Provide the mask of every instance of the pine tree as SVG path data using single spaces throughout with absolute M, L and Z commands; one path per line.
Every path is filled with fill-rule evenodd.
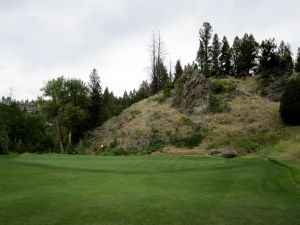
M 109 119 L 111 116 L 112 118 L 112 113 L 110 108 L 111 102 L 111 98 L 110 93 L 108 88 L 106 87 L 103 94 L 103 108 L 102 113 L 103 121 L 105 121 Z
M 270 73 L 274 73 L 278 70 L 279 64 L 279 58 L 277 50 L 277 46 L 275 42 L 275 41 L 274 37 L 273 39 L 269 39 L 262 41 L 261 45 L 260 46 L 260 50 L 259 67 L 260 73 L 261 71 L 264 75 L 265 76 L 269 74 Z
M 182 65 L 181 67 L 181 62 L 182 61 L 178 60 L 175 66 L 175 74 L 174 83 L 175 83 L 179 80 L 183 73 Z
M 90 75 L 90 80 L 89 85 L 91 102 L 90 109 L 90 127 L 93 128 L 102 124 L 103 120 L 103 118 L 101 118 L 102 96 L 102 90 L 100 82 L 100 78 L 98 74 L 96 69 L 93 69 L 92 73 Z
M 197 53 L 196 61 L 197 61 L 201 69 L 204 67 L 205 61 L 205 55 L 204 44 L 200 39 L 199 49 Z
M 103 122 L 104 122 L 111 118 L 111 117 L 119 115 L 119 114 L 122 110 L 124 108 L 122 105 L 122 101 L 119 101 L 114 95 L 112 91 L 111 93 L 107 87 L 106 88 L 103 94 Z M 131 98 L 130 100 L 132 94 L 129 94 L 129 105 L 131 100 Z
M 159 81 L 159 89 L 160 91 L 163 90 L 166 84 L 169 80 L 169 77 L 168 72 L 166 66 L 165 66 L 163 61 L 161 61 L 163 60 L 159 61 L 158 67 Z
M 297 58 L 295 64 L 295 71 L 299 73 L 300 71 L 300 48 L 298 48 Z
M 219 75 L 220 73 L 220 62 L 219 58 L 221 53 L 221 45 L 219 41 L 219 38 L 217 34 L 215 34 L 213 38 L 211 50 L 211 60 L 212 62 L 211 75 Z
M 232 58 L 232 51 L 230 47 L 229 43 L 226 37 L 224 36 L 222 41 L 222 45 L 220 59 L 220 70 L 221 74 L 227 76 L 231 74 L 232 72 L 232 62 L 231 64 Z
M 258 49 L 259 45 L 258 44 L 255 40 L 254 36 L 251 33 L 250 35 L 246 33 L 243 37 L 241 40 L 237 36 L 234 40 L 233 47 L 232 46 L 233 58 L 233 66 L 234 74 L 240 76 L 245 76 L 249 75 L 251 69 L 253 69 L 256 65 L 256 60 L 258 56 Z
M 130 103 L 130 101 L 127 91 L 125 91 L 122 98 L 122 104 L 124 108 L 125 108 L 129 107 Z
M 196 60 L 199 64 L 203 72 L 204 72 L 208 73 L 210 70 L 210 59 L 209 55 L 210 49 L 210 41 L 212 37 L 212 34 L 213 30 L 211 25 L 207 22 L 205 22 L 204 24 L 203 22 L 203 27 L 199 32 L 199 36 L 200 44 Z
M 147 81 L 143 81 L 140 86 L 137 92 L 136 97 L 136 101 L 140 101 L 146 98 L 150 97 L 151 93 L 150 85 L 149 85 Z
M 281 99 L 280 108 L 280 113 L 284 123 L 291 125 L 300 125 L 300 116 L 299 118 L 300 112 L 300 80 L 298 79 L 292 79 L 294 80 L 290 80 L 285 89 Z
M 233 69 L 233 73 L 234 75 L 238 75 L 240 72 L 240 68 L 239 64 L 241 53 L 240 49 L 241 41 L 239 37 L 237 36 L 236 36 L 233 42 L 232 51 L 232 59 Z
M 289 44 L 285 44 L 284 40 L 283 42 L 282 40 L 281 42 L 278 49 L 278 54 L 280 58 L 280 69 L 285 73 L 291 74 L 293 71 L 294 67 L 294 63 L 293 61 L 291 48 Z
M 250 35 L 246 33 L 243 37 L 241 41 L 240 49 L 240 53 L 241 53 L 239 62 L 240 72 L 238 75 L 242 76 L 246 76 L 249 75 L 251 69 L 255 67 L 256 65 L 256 60 L 258 56 L 258 49 L 259 45 L 256 41 L 253 35 L 251 33 Z

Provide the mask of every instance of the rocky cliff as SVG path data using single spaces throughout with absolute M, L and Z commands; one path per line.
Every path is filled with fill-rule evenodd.
M 192 73 L 188 74 L 184 74 L 178 85 L 172 104 L 172 106 L 178 109 L 182 113 L 189 115 L 195 113 L 199 113 L 207 111 L 208 107 L 209 107 L 210 101 L 212 94 L 211 88 L 211 84 L 210 80 L 205 78 L 204 75 L 200 74 L 196 68 Z

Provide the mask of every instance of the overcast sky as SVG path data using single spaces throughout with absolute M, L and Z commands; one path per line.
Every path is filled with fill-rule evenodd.
M 143 80 L 150 78 L 147 69 L 149 62 L 148 46 L 150 42 L 152 31 L 160 32 L 168 53 L 167 60 L 175 63 L 178 58 L 185 64 L 194 61 L 198 47 L 198 32 L 203 22 L 208 21 L 212 24 L 214 31 L 221 36 L 226 35 L 231 42 L 236 35 L 242 36 L 245 32 L 253 33 L 258 41 L 274 36 L 278 41 L 283 39 L 291 44 L 294 54 L 300 43 L 300 0 L 186 0 L 182 1 L 166 0 L 41 0 L 0 0 L 0 96 L 9 94 L 12 88 L 13 97 L 19 99 L 33 99 L 40 95 L 40 89 L 47 80 L 60 76 L 80 78 L 87 82 L 93 67 L 98 70 L 103 87 L 108 86 L 115 94 L 120 95 L 126 90 L 136 89 Z

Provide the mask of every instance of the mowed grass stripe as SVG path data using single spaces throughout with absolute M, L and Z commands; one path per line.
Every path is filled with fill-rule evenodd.
M 223 160 L 217 160 L 205 159 L 205 161 L 201 159 L 197 160 L 188 160 L 191 158 L 186 158 L 186 160 L 181 159 L 177 157 L 163 157 L 159 158 L 155 157 L 118 157 L 118 161 L 115 157 L 91 157 L 83 156 L 82 158 L 74 156 L 58 155 L 53 155 L 53 158 L 45 158 L 45 155 L 41 155 L 42 158 L 39 158 L 33 155 L 31 156 L 27 154 L 27 156 L 17 158 L 13 159 L 21 163 L 32 163 L 34 167 L 35 165 L 46 166 L 51 166 L 61 168 L 65 168 L 76 169 L 101 171 L 116 172 L 135 172 L 139 173 L 150 172 L 178 172 L 188 170 L 192 170 L 196 169 L 200 167 L 206 167 L 209 165 L 215 166 L 217 164 L 223 164 Z M 203 164 L 198 162 L 202 160 Z M 138 158 L 140 160 L 135 160 Z
M 56 155 L 33 155 L 29 154 L 19 157 L 0 157 L 0 224 L 6 225 L 65 224 L 208 224 L 300 224 L 299 213 L 300 209 L 299 186 L 295 183 L 289 170 L 263 159 L 257 158 L 243 158 L 231 160 L 195 157 L 103 157 Z

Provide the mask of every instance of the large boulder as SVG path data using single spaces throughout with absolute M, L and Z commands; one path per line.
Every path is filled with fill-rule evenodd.
M 178 109 L 182 113 L 188 114 L 199 113 L 203 112 L 208 110 L 210 104 L 210 100 L 212 95 L 212 86 L 210 81 L 196 69 L 191 72 L 191 73 L 183 75 L 176 90 L 172 105 L 174 107 Z

